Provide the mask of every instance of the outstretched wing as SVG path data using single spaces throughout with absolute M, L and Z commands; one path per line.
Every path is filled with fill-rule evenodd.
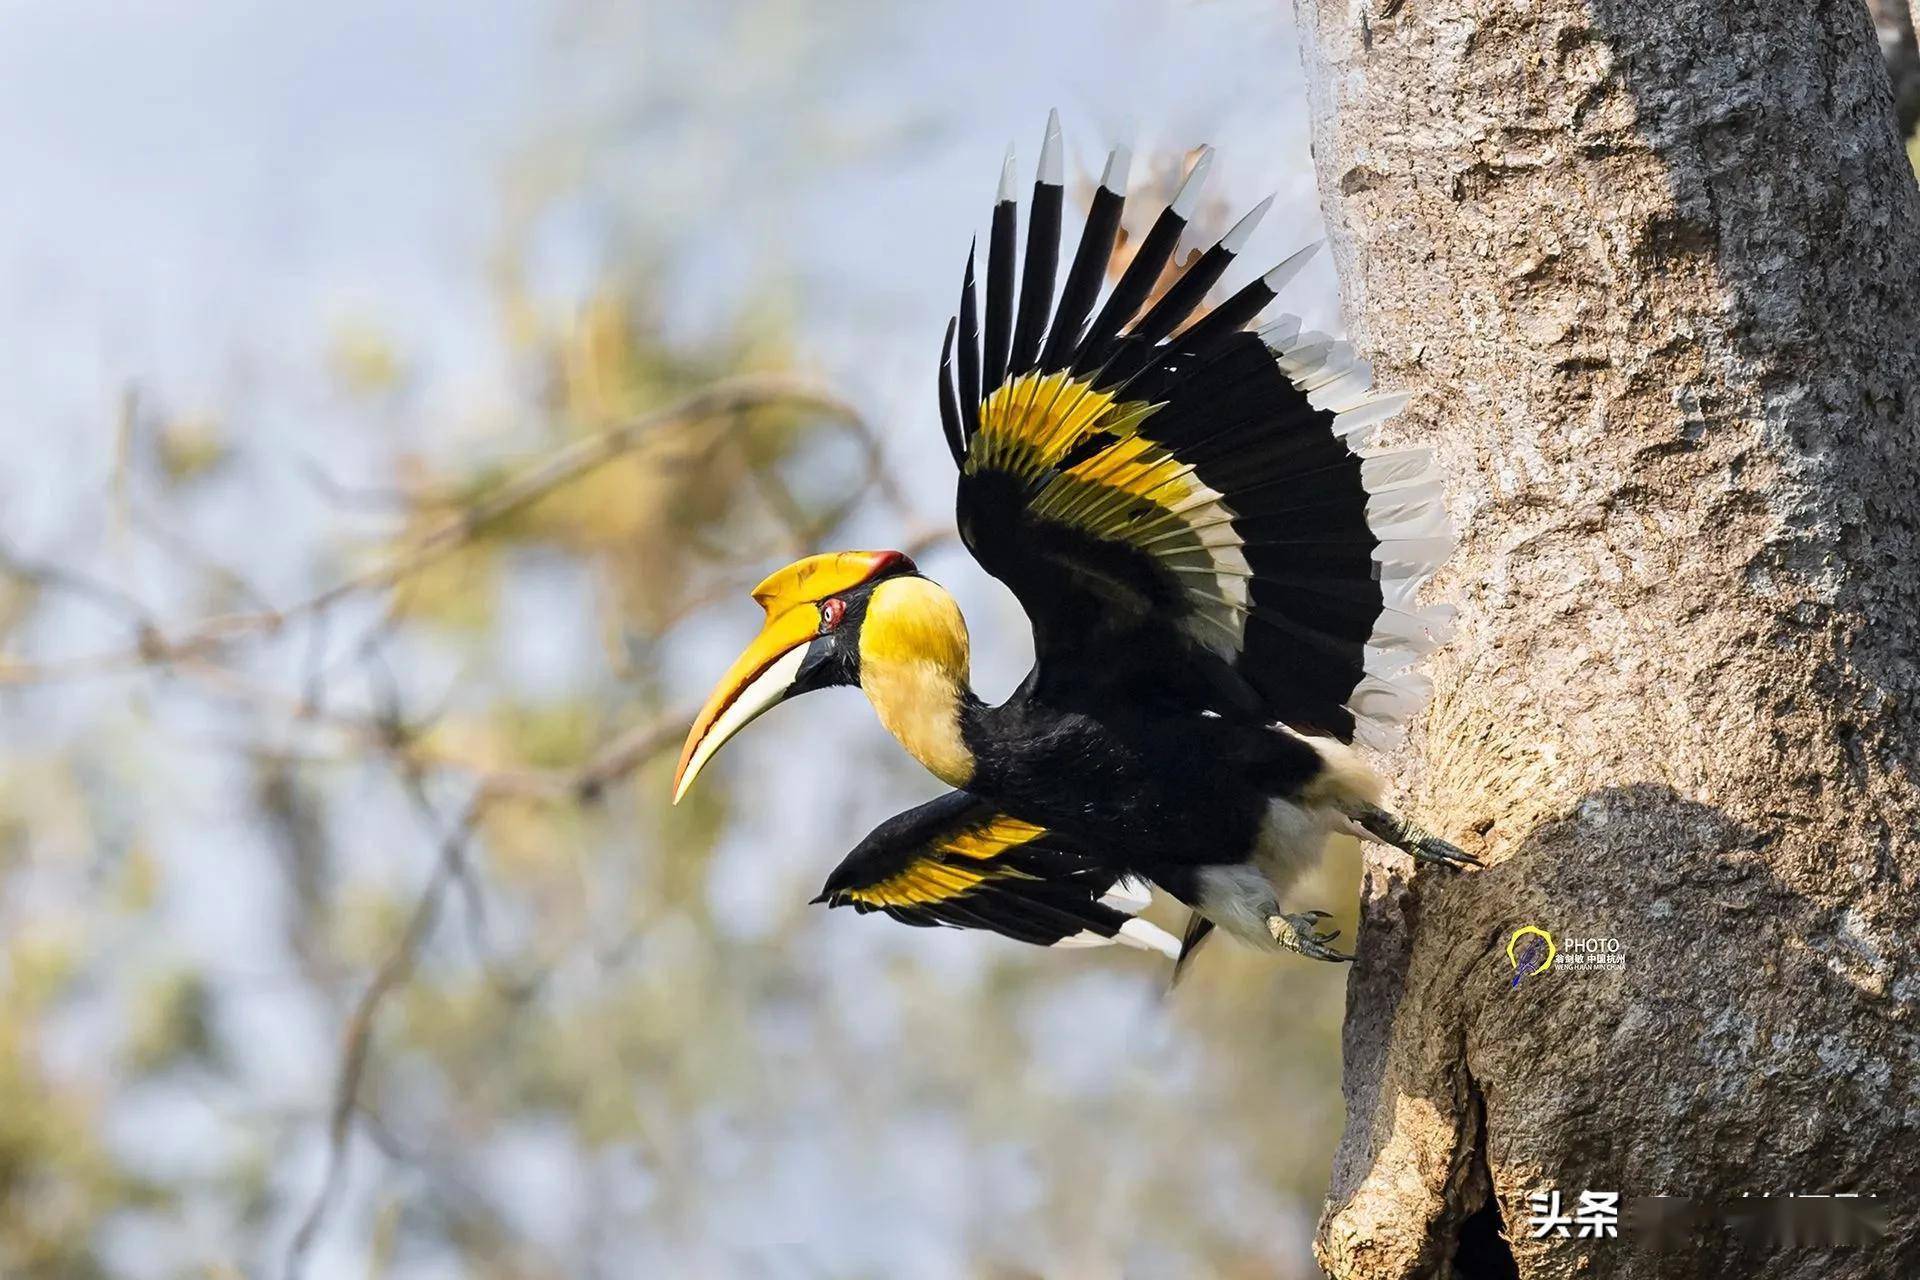
M 1444 637 L 1446 610 L 1417 611 L 1411 598 L 1452 546 L 1437 475 L 1425 451 L 1364 453 L 1368 431 L 1400 410 L 1407 397 L 1370 394 L 1371 369 L 1351 349 L 1284 318 L 1253 333 L 1245 330 L 1313 251 L 1298 253 L 1193 320 L 1204 298 L 1232 265 L 1266 206 L 1254 209 L 1154 298 L 1192 214 L 1212 153 L 1203 152 L 1095 315 L 1124 204 L 1125 152 L 1110 159 L 1055 306 L 1063 182 L 1057 121 L 1050 122 L 1033 199 L 1017 307 L 1014 286 L 1016 216 L 1010 160 L 993 213 L 982 334 L 970 257 L 957 320 L 949 326 L 940 372 L 941 417 L 960 472 L 957 523 L 972 554 L 1019 597 L 1035 628 L 1034 696 L 1071 706 L 1156 701 L 1282 722 L 1297 729 L 1376 742 L 1424 701 L 1425 685 L 1405 668 Z
M 877 827 L 836 869 L 815 901 L 865 912 L 880 911 L 910 925 L 985 929 L 1041 946 L 1072 947 L 1122 943 L 1176 957 L 1180 945 L 1170 934 L 1134 916 L 1148 904 L 1147 887 L 1055 832 L 1016 819 L 965 792 L 954 792 L 901 814 Z

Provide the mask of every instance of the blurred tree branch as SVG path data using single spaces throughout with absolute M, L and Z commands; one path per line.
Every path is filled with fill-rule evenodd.
M 0 560 L 0 569 L 42 588 L 54 588 L 85 597 L 137 621 L 136 643 L 125 649 L 39 662 L 0 657 L 0 685 L 26 685 L 115 673 L 214 656 L 231 641 L 279 632 L 291 622 L 319 615 L 350 597 L 387 589 L 468 543 L 490 526 L 631 451 L 659 432 L 728 423 L 757 408 L 806 411 L 851 429 L 875 450 L 874 438 L 853 406 L 817 386 L 780 375 L 755 375 L 725 380 L 668 408 L 591 435 L 558 450 L 465 505 L 385 559 L 294 604 L 212 617 L 169 636 L 143 605 L 126 592 L 64 569 L 24 561 L 10 554 Z
M 328 658 L 330 621 L 339 605 L 386 593 L 500 528 L 514 516 L 671 432 L 709 431 L 715 448 L 736 450 L 737 475 L 779 532 L 780 550 L 797 554 L 817 544 L 864 504 L 877 498 L 908 528 L 916 551 L 951 535 L 919 522 L 887 466 L 881 441 L 851 404 L 810 382 L 778 374 L 727 378 L 661 408 L 567 442 L 510 475 L 466 493 L 448 486 L 426 507 L 432 517 L 378 561 L 286 606 L 274 606 L 242 575 L 215 560 L 133 495 L 126 462 L 131 424 L 123 425 L 114 492 L 118 508 L 163 554 L 248 608 L 171 626 L 139 596 L 96 573 L 24 556 L 0 543 L 0 574 L 25 590 L 10 601 L 9 626 L 46 597 L 65 596 L 99 610 L 133 630 L 129 645 L 76 656 L 0 657 L 0 687 L 22 688 L 120 674 L 153 671 L 251 716 L 258 740 L 232 744 L 279 772 L 283 810 L 292 770 L 369 758 L 385 764 L 434 838 L 439 854 L 405 910 L 404 921 L 351 1006 L 342 1034 L 327 1113 L 324 1170 L 286 1246 L 282 1274 L 300 1277 L 340 1203 L 382 1009 L 414 978 L 419 956 L 445 913 L 449 888 L 461 893 L 472 948 L 496 991 L 515 1004 L 537 988 L 541 980 L 504 974 L 485 935 L 484 900 L 469 849 L 490 809 L 507 802 L 547 808 L 596 804 L 613 785 L 680 741 L 691 715 L 683 710 L 654 711 L 613 734 L 564 766 L 473 750 L 409 711 L 378 649 L 402 621 L 402 600 L 392 596 L 346 659 L 361 669 L 373 694 L 371 705 L 351 706 L 328 696 L 341 660 Z M 748 447 L 750 425 L 767 411 L 797 415 L 850 433 L 859 450 L 863 473 L 824 505 L 796 496 L 763 447 Z M 649 626 L 656 635 L 751 582 L 753 549 L 723 545 L 727 572 L 712 586 L 663 594 Z M 241 659 L 239 644 L 285 634 L 294 624 L 306 625 L 304 674 L 297 689 L 284 689 Z M 304 943 L 294 940 L 311 982 L 332 985 L 337 976 L 315 960 L 318 942 L 309 923 Z M 430 796 L 441 778 L 466 790 L 450 825 Z M 296 911 L 321 911 L 316 866 L 306 866 L 306 898 Z M 335 739 L 345 754 L 316 754 L 302 738 L 313 731 Z M 324 845 L 309 831 L 307 859 L 325 859 Z
M 439 917 L 446 890 L 463 872 L 467 842 L 480 815 L 477 797 L 439 842 L 440 856 L 416 900 L 399 939 L 362 994 L 347 1025 L 329 1114 L 325 1168 L 318 1191 L 290 1241 L 282 1273 L 287 1280 L 303 1275 L 308 1254 L 338 1196 L 345 1170 L 348 1144 L 370 1053 L 376 1020 L 384 1001 L 410 977 L 419 951 Z M 415 777 L 407 788 L 425 822 L 436 822 L 438 817 Z

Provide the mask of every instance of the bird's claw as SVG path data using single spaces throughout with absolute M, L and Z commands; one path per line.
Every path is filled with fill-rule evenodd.
M 1276 914 L 1268 918 L 1268 928 L 1275 942 L 1282 947 L 1311 958 L 1331 962 L 1351 962 L 1355 956 L 1334 949 L 1327 945 L 1339 937 L 1339 929 L 1319 930 L 1320 922 L 1331 918 L 1324 910 L 1293 914 Z
M 1411 821 L 1373 805 L 1362 805 L 1348 813 L 1363 829 L 1376 838 L 1402 850 L 1417 860 L 1456 870 L 1483 867 L 1481 861 L 1450 842 L 1434 835 Z
M 1413 841 L 1405 850 L 1419 861 L 1428 862 L 1455 870 L 1483 867 L 1481 861 L 1448 841 L 1421 831 L 1415 828 Z

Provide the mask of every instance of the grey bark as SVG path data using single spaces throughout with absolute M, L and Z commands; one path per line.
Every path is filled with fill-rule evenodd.
M 1459 602 L 1460 633 L 1435 661 L 1436 702 L 1394 766 L 1409 813 L 1489 859 L 1485 872 L 1453 878 L 1370 857 L 1344 1043 L 1348 1117 L 1317 1249 L 1335 1280 L 1435 1277 L 1920 1277 L 1920 784 L 1920 199 L 1898 137 L 1874 31 L 1854 0 L 1295 0 L 1312 93 L 1316 166 L 1351 329 L 1385 385 L 1422 391 L 1398 432 L 1440 455 L 1462 544 L 1434 592 Z M 1894 1231 L 1872 1248 L 1781 1251 L 1710 1236 L 1657 1253 L 1632 1221 L 1617 1240 L 1528 1240 L 1528 1194 L 1553 1188 L 1716 1198 L 1840 1191 L 1877 1193 Z M 1506 943 L 1529 923 L 1568 939 L 1609 934 L 1625 949 L 1623 974 L 1547 973 L 1511 988 Z

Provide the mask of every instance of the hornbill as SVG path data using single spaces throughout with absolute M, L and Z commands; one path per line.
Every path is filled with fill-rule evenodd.
M 989 706 L 969 688 L 969 634 L 955 601 L 898 551 L 815 554 L 770 575 L 752 594 L 767 612 L 763 630 L 722 679 L 689 731 L 673 785 L 676 803 L 719 747 L 769 707 L 808 690 L 857 684 L 903 748 L 955 791 L 884 822 L 834 871 L 818 901 L 884 913 L 911 924 L 981 928 L 1045 946 L 1131 943 L 1185 959 L 1214 925 L 1259 947 L 1342 961 L 1322 912 L 1287 911 L 1282 898 L 1336 830 L 1370 835 L 1444 867 L 1473 863 L 1462 851 L 1379 807 L 1380 784 L 1352 744 L 1375 744 L 1425 700 L 1426 684 L 1407 667 L 1441 640 L 1449 614 L 1412 601 L 1452 544 L 1437 474 L 1425 451 L 1367 452 L 1365 437 L 1408 398 L 1371 395 L 1369 365 L 1292 317 L 1247 329 L 1313 250 L 1303 250 L 1192 319 L 1249 238 L 1264 202 L 1155 294 L 1194 211 L 1212 156 L 1204 149 L 1096 311 L 1122 219 L 1128 152 L 1110 156 L 1062 287 L 1055 293 L 1063 199 L 1062 147 L 1056 113 L 1043 142 L 1016 299 L 1016 206 L 1011 152 L 993 205 L 982 314 L 971 253 L 939 363 L 938 402 L 947 445 L 958 468 L 957 527 L 967 548 L 1018 597 L 1034 627 L 1035 666 L 1007 702 Z M 1192 908 L 1184 942 L 1138 918 L 1149 882 Z

